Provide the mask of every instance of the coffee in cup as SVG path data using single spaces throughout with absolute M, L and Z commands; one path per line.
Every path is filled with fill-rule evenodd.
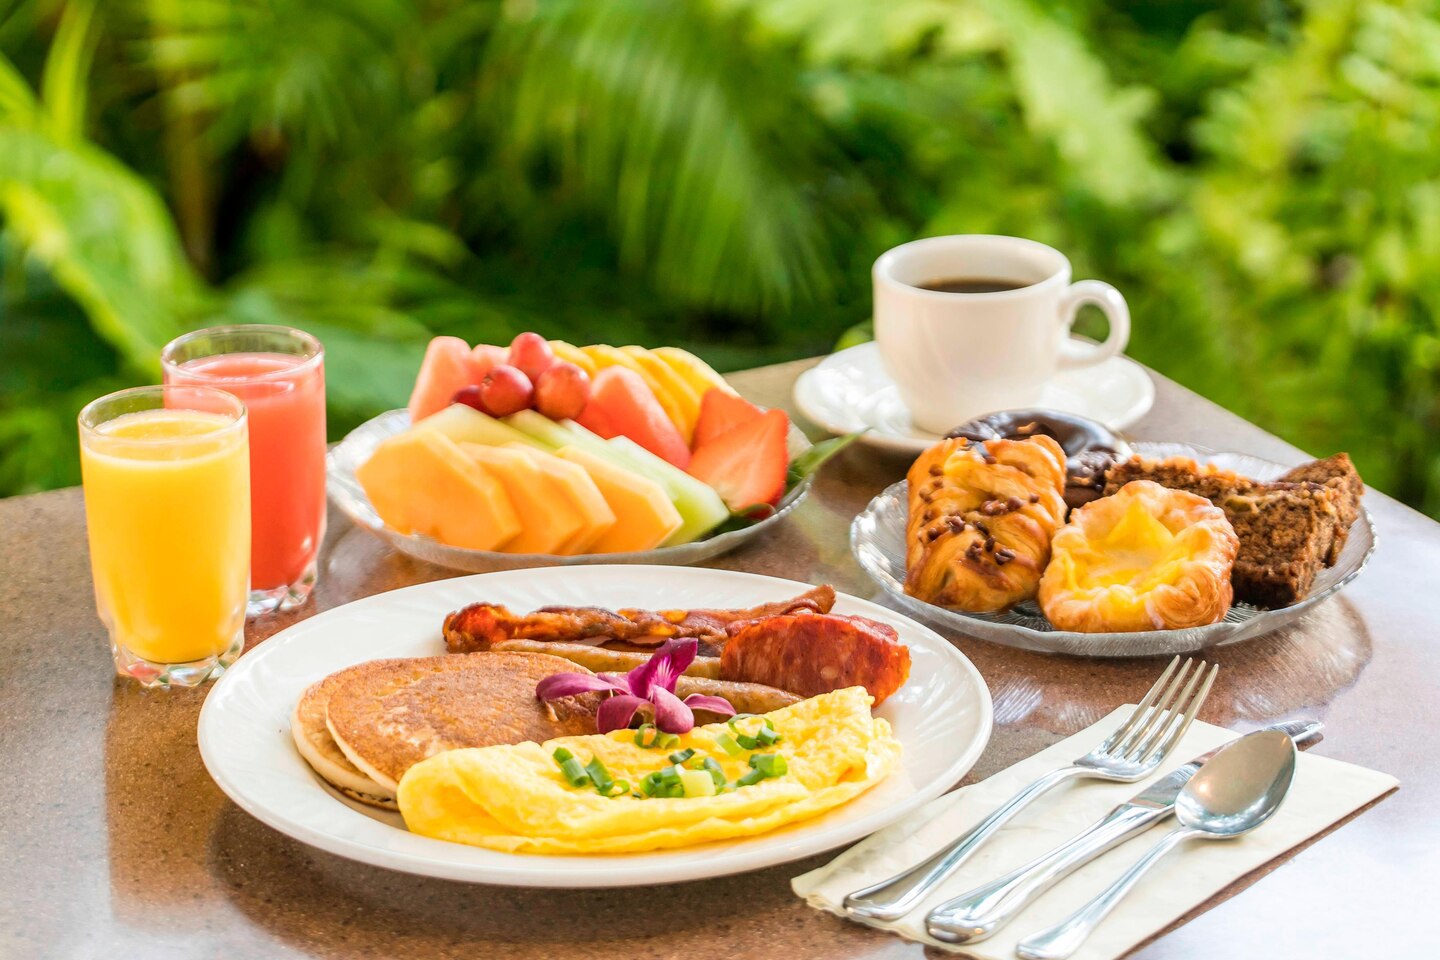
M 1045 384 L 1061 369 L 1091 366 L 1120 354 L 1129 339 L 1129 312 L 1123 296 L 1113 286 L 1093 279 L 1071 283 L 1071 264 L 1062 253 L 1037 241 L 994 235 L 961 235 L 927 238 L 906 243 L 883 254 L 873 267 L 875 334 L 881 357 L 917 427 L 940 435 L 978 414 L 1035 405 Z M 1069 336 L 1080 306 L 1096 304 L 1109 318 L 1109 335 L 1103 343 L 1093 344 Z

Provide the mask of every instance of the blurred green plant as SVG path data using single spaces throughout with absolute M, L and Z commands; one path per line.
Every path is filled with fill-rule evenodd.
M 1291 3 L 987 0 L 481 0 L 7 0 L 0 11 L 0 495 L 76 481 L 72 416 L 84 400 L 126 383 L 154 380 L 157 347 L 179 331 L 226 320 L 295 323 L 327 343 L 333 431 L 402 401 L 424 341 L 437 331 L 498 343 L 527 328 L 581 342 L 681 343 L 725 369 L 822 352 L 868 316 L 868 266 L 882 249 L 919 234 L 993 231 L 1031 236 L 1069 251 L 1079 274 L 1107 278 L 1127 292 L 1137 324 L 1131 354 L 1316 453 L 1349 448 L 1372 484 L 1440 517 L 1440 14 L 1424 3 L 1299 0 Z

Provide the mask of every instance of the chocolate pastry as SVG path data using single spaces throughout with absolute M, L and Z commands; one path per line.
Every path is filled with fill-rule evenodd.
M 1024 409 L 993 413 L 969 421 L 953 429 L 947 437 L 983 441 L 1002 439 L 1024 439 L 1039 435 L 1047 436 L 1059 443 L 1066 456 L 1067 479 L 1064 497 L 1067 507 L 1072 510 L 1101 496 L 1107 472 L 1113 465 L 1132 456 L 1133 451 L 1124 438 L 1101 423 L 1081 416 L 1045 409 Z
M 1050 541 L 1064 520 L 1064 454 L 1058 443 L 1043 435 L 1024 440 L 993 440 L 983 443 L 962 439 L 945 439 L 921 455 L 908 471 L 908 507 L 905 593 L 933 604 L 976 613 L 994 613 L 1034 597 L 1050 555 Z

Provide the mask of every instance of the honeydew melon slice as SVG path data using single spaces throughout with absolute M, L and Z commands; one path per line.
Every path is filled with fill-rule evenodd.
M 527 442 L 527 435 L 509 425 L 467 405 L 456 403 L 427 417 L 412 426 L 412 431 L 431 431 L 445 436 L 457 443 L 468 443 L 489 446 L 498 446 L 514 442 Z

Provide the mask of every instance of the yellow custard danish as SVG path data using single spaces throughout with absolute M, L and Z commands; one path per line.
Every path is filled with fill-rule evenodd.
M 1039 604 L 1056 629 L 1083 632 L 1126 632 L 1193 627 L 1217 622 L 1224 617 L 1232 602 L 1231 570 L 1239 543 L 1223 511 L 1203 497 L 1140 479 L 1078 509 L 1052 541 L 1052 555 L 1039 587 Z
M 1050 541 L 1065 517 L 1066 456 L 1060 445 L 1046 435 L 1020 440 L 999 439 L 982 442 L 948 438 L 920 455 L 908 472 L 906 592 L 926 602 L 970 612 L 998 612 L 1033 597 L 1050 556 Z

